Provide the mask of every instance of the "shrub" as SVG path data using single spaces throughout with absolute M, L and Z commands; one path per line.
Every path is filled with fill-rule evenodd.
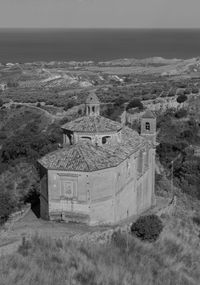
M 173 97 L 177 94 L 175 94 L 175 90 L 170 90 L 168 94 L 168 97 Z
M 14 201 L 13 197 L 10 196 L 12 195 L 8 193 L 10 192 L 4 191 L 4 189 L 0 189 L 0 217 L 1 221 L 3 219 L 7 219 L 8 217 L 12 212 L 15 207 L 14 204 L 15 204 Z
M 3 101 L 0 97 L 0 107 L 2 107 L 4 102 Z
M 22 256 L 26 257 L 24 256 L 28 256 L 29 252 L 31 249 L 31 243 L 28 239 L 27 241 L 24 235 L 22 239 L 22 244 L 20 245 L 18 249 L 18 254 L 19 252 Z
M 192 91 L 193 94 L 198 94 L 199 93 L 199 89 L 197 88 L 193 88 Z
M 177 98 L 177 102 L 179 103 L 182 103 L 186 101 L 187 100 L 187 96 L 185 94 L 181 94 L 183 95 L 179 95 Z
M 178 110 L 175 114 L 175 117 L 178 118 L 182 118 L 187 116 L 187 110 L 183 109 L 180 109 L 182 110 Z
M 121 249 L 125 249 L 127 245 L 126 237 L 122 234 L 122 232 L 118 230 L 119 231 L 114 231 L 111 237 L 111 241 L 116 247 Z
M 143 109 L 143 105 L 139 99 L 134 99 L 130 102 L 128 103 L 130 104 L 128 104 L 126 109 L 128 110 L 129 109 L 138 107 L 141 111 Z
M 123 97 L 121 96 L 116 99 L 115 100 L 115 106 L 118 106 L 119 107 L 123 105 L 126 101 L 127 100 Z
M 195 216 L 195 217 L 192 218 L 194 224 L 198 225 L 199 227 L 200 225 L 200 217 Z
M 143 216 L 139 218 L 136 222 L 131 225 L 131 232 L 135 235 L 142 240 L 145 240 L 151 242 L 156 241 L 159 236 L 163 228 L 163 225 L 161 220 L 155 215 L 150 215 L 146 216 Z
M 191 93 L 189 89 L 187 87 L 184 91 L 184 94 L 190 94 Z

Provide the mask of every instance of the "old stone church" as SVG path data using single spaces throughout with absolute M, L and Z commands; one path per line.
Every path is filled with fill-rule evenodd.
M 154 188 L 155 180 L 155 156 L 156 134 L 156 119 L 151 111 L 147 111 L 143 116 L 141 120 L 141 131 L 140 135 L 131 129 L 107 118 L 100 116 L 100 104 L 99 100 L 95 94 L 90 94 L 86 101 L 86 115 L 62 126 L 63 134 L 63 147 L 53 152 L 48 154 L 39 160 L 41 168 L 41 193 L 40 198 L 41 206 L 41 217 L 45 219 L 83 222 L 91 225 L 102 224 L 113 224 L 134 215 L 138 215 L 152 206 L 155 202 Z

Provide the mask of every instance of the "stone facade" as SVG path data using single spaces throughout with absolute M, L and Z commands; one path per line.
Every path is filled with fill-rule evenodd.
M 155 202 L 154 186 L 155 180 L 155 149 L 156 127 L 156 120 L 151 112 L 147 112 L 141 120 L 142 130 L 140 135 L 127 127 L 123 127 L 117 123 L 107 119 L 105 120 L 99 117 L 100 104 L 95 97 L 89 100 L 89 110 L 87 100 L 86 104 L 86 112 L 88 112 L 88 125 L 84 130 L 79 131 L 79 125 L 82 121 L 75 121 L 63 127 L 64 137 L 64 144 L 63 148 L 55 152 L 51 153 L 39 160 L 41 167 L 41 217 L 45 219 L 83 222 L 91 225 L 104 224 L 116 224 L 120 221 L 134 215 L 138 215 L 152 206 Z M 66 141 L 65 137 L 68 132 L 74 139 Z M 82 139 L 83 133 L 92 139 Z M 93 110 L 91 101 L 94 101 L 95 107 Z M 102 140 L 106 136 L 111 138 L 107 140 Z M 87 121 L 83 116 L 84 123 Z M 94 125 L 90 125 L 92 121 Z M 94 128 L 93 133 L 91 128 Z

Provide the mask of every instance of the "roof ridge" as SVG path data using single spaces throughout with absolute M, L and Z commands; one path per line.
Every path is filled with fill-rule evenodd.
M 90 167 L 84 155 L 84 154 L 81 149 L 81 146 L 85 145 L 86 144 L 81 144 L 81 145 L 77 145 L 77 150 L 79 153 L 83 158 L 87 166 L 88 170 L 90 170 Z
M 86 143 L 87 144 L 81 144 L 82 147 L 83 145 L 91 148 L 90 149 L 90 150 L 93 149 L 93 151 L 97 151 L 97 149 L 94 145 Z M 85 156 L 84 152 L 83 154 L 81 148 L 80 150 L 87 165 L 88 165 L 89 171 L 90 169 L 89 164 L 87 160 L 88 157 L 85 157 Z M 93 161 L 93 164 L 97 169 L 98 167 L 95 162 L 96 161 Z M 100 148 L 100 146 L 97 147 Z

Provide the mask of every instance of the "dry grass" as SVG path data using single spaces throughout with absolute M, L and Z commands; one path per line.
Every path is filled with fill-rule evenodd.
M 126 236 L 122 236 L 117 242 L 106 245 L 84 243 L 66 240 L 54 240 L 50 238 L 43 238 L 36 235 L 29 241 L 27 241 L 21 246 L 16 254 L 10 256 L 4 257 L 0 260 L 0 284 L 3 285 L 62 285 L 66 284 L 83 285 L 187 285 L 200 285 L 200 240 L 199 236 L 200 226 L 193 221 L 193 216 L 199 216 L 199 202 L 194 202 L 186 196 L 179 199 L 176 211 L 172 216 L 162 215 L 162 220 L 165 226 L 158 240 L 154 243 L 143 242 L 129 235 L 128 252 L 126 250 Z
M 170 285 L 199 284 L 200 276 L 199 264 L 200 260 L 199 238 L 196 234 L 195 226 L 187 220 L 183 221 L 177 216 L 172 221 L 169 217 L 165 217 L 166 227 L 158 241 L 153 244 L 145 243 L 141 242 L 133 237 L 129 236 L 129 249 L 126 253 L 126 242 L 122 242 L 117 244 L 101 245 L 96 245 L 77 243 L 70 241 L 53 240 L 49 238 L 44 239 L 36 235 L 31 241 L 27 241 L 21 246 L 16 254 L 2 258 L 0 262 L 0 284 L 3 285 L 13 284 L 18 285 L 52 285 L 56 284 L 60 285 L 69 284 L 106 285 L 110 284 L 123 285 L 127 285 L 132 284 L 137 285 Z

